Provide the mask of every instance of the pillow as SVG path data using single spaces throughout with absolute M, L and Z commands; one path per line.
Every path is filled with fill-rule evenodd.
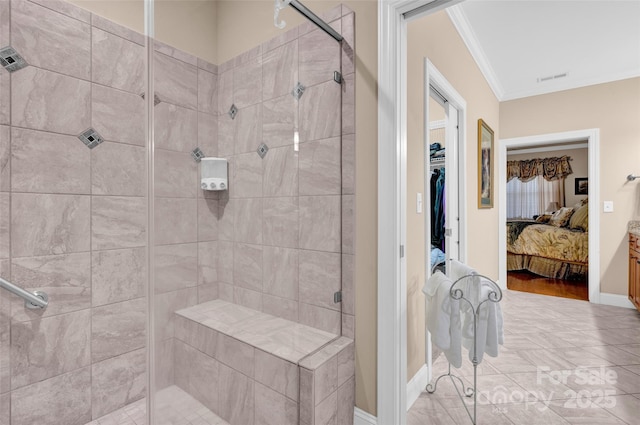
M 588 230 L 588 203 L 578 209 L 571 217 L 569 223 L 569 228 L 575 230 L 581 230 L 587 232 Z
M 552 216 L 552 214 L 545 214 L 541 215 L 536 218 L 536 222 L 541 223 L 548 223 Z
M 566 207 L 562 207 L 557 211 L 553 214 L 548 224 L 557 227 L 564 227 L 568 223 L 570 218 L 574 211 L 573 208 Z

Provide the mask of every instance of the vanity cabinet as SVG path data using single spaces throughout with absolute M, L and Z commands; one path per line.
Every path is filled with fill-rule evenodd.
M 638 310 L 640 310 L 640 237 L 631 233 L 629 235 L 629 300 L 635 305 Z

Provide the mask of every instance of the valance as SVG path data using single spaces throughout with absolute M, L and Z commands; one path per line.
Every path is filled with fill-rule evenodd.
M 543 158 L 538 158 L 527 160 L 523 160 L 507 161 L 507 181 L 517 178 L 523 182 L 533 180 L 536 176 L 541 176 L 548 181 L 559 180 L 573 173 L 570 163 L 571 159 L 569 156 Z

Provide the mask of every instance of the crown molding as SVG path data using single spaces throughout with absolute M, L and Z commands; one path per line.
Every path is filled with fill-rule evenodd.
M 447 13 L 470 53 L 475 61 L 488 84 L 499 102 L 504 100 L 504 89 L 498 79 L 490 63 L 467 18 L 461 5 L 457 4 L 446 9 Z

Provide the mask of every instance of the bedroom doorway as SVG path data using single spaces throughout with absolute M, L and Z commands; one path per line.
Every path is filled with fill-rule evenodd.
M 499 148 L 498 177 L 505 184 L 498 185 L 500 201 L 500 281 L 503 287 L 526 292 L 599 302 L 599 246 L 598 173 L 598 129 L 587 130 L 501 140 Z

